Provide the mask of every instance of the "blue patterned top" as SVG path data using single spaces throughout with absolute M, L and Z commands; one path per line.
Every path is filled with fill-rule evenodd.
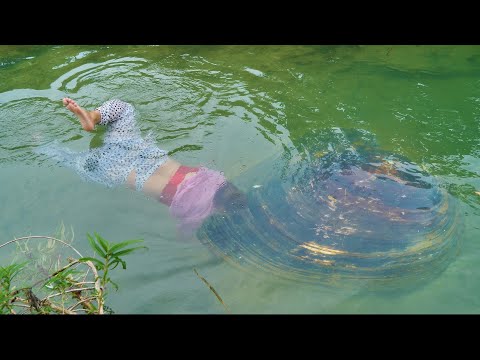
M 167 151 L 158 148 L 151 136 L 143 138 L 136 125 L 134 108 L 131 104 L 116 99 L 105 102 L 98 109 L 101 115 L 100 124 L 108 126 L 104 139 L 104 144 L 100 147 L 80 152 L 75 152 L 61 146 L 56 142 L 39 148 L 38 152 L 51 156 L 63 165 L 73 169 L 85 180 L 100 183 L 108 187 L 112 187 L 124 184 L 131 171 L 135 170 L 136 174 L 135 186 L 138 191 L 142 190 L 145 182 L 159 166 L 165 163 L 168 158 Z

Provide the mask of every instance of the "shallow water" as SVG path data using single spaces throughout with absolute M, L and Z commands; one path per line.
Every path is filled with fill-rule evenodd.
M 127 271 L 118 270 L 113 276 L 121 288 L 110 296 L 110 306 L 118 313 L 224 313 L 223 306 L 193 272 L 193 267 L 211 283 L 234 313 L 478 313 L 480 309 L 479 228 L 479 151 L 480 81 L 476 78 L 480 68 L 480 46 L 55 46 L 0 46 L 0 182 L 0 199 L 4 205 L 0 223 L 1 242 L 29 234 L 50 236 L 61 222 L 75 230 L 75 245 L 80 251 L 89 252 L 85 234 L 95 231 L 112 241 L 143 237 L 150 250 L 127 257 Z M 216 257 L 202 244 L 178 241 L 175 226 L 165 207 L 141 194 L 123 188 L 107 189 L 100 185 L 85 183 L 75 174 L 34 152 L 35 148 L 56 139 L 73 150 L 82 150 L 101 144 L 103 129 L 87 134 L 61 105 L 61 98 L 69 95 L 87 108 L 92 108 L 113 97 L 132 102 L 140 113 L 139 125 L 143 133 L 152 132 L 158 143 L 175 158 L 188 165 L 202 164 L 222 171 L 234 181 L 273 155 L 285 152 L 304 153 L 302 139 L 325 129 L 361 129 L 373 134 L 382 149 L 404 156 L 428 170 L 453 197 L 459 207 L 463 229 L 458 253 L 445 270 L 432 269 L 433 278 L 421 286 L 384 293 L 358 283 L 336 288 L 284 279 L 268 272 L 252 273 Z

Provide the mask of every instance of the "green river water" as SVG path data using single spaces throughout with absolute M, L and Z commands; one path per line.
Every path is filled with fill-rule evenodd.
M 142 237 L 150 250 L 127 256 L 128 270 L 117 270 L 111 277 L 117 280 L 119 291 L 109 294 L 109 303 L 116 313 L 212 313 L 224 313 L 223 306 L 193 272 L 194 268 L 213 285 L 233 313 L 480 313 L 480 195 L 480 145 L 479 140 L 480 108 L 480 46 L 98 46 L 0 46 L 0 197 L 2 208 L 0 219 L 0 243 L 25 235 L 52 235 L 62 222 L 76 231 L 74 244 L 81 252 L 89 252 L 85 234 L 97 232 L 112 242 Z M 463 229 L 457 254 L 448 267 L 422 286 L 385 293 L 356 285 L 335 288 L 283 279 L 270 273 L 253 274 L 213 256 L 204 245 L 177 240 L 175 226 L 165 207 L 141 194 L 122 187 L 112 189 L 82 181 L 75 173 L 36 153 L 35 148 L 56 139 L 73 150 L 80 151 L 101 144 L 103 128 L 90 133 L 83 131 L 76 120 L 62 105 L 61 98 L 70 96 L 89 110 L 112 98 L 120 98 L 133 104 L 139 112 L 138 123 L 143 134 L 151 131 L 160 147 L 169 151 L 171 156 L 188 165 L 202 164 L 224 172 L 228 178 L 235 179 L 264 160 L 287 149 L 302 151 L 301 138 L 324 129 L 361 129 L 373 134 L 381 148 L 409 158 L 433 174 L 458 204 Z M 0 260 L 7 261 L 5 252 Z

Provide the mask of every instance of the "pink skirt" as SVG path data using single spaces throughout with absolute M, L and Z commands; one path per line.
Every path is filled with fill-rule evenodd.
M 214 205 L 213 201 L 216 193 L 219 188 L 226 183 L 226 179 L 222 173 L 204 167 L 200 167 L 195 175 L 188 178 L 181 183 L 173 197 L 169 210 L 171 215 L 178 221 L 178 228 L 183 233 L 193 233 L 214 210 Z

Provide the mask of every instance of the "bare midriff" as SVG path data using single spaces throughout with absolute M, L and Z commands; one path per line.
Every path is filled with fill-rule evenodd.
M 152 197 L 157 198 L 161 195 L 165 187 L 181 165 L 180 163 L 170 158 L 158 168 L 155 171 L 146 181 L 143 187 L 143 192 Z M 127 177 L 127 184 L 130 188 L 135 189 L 135 178 L 136 174 L 134 169 Z M 182 183 L 187 179 L 195 174 L 195 172 L 189 172 L 185 177 L 181 183 L 178 186 Z

